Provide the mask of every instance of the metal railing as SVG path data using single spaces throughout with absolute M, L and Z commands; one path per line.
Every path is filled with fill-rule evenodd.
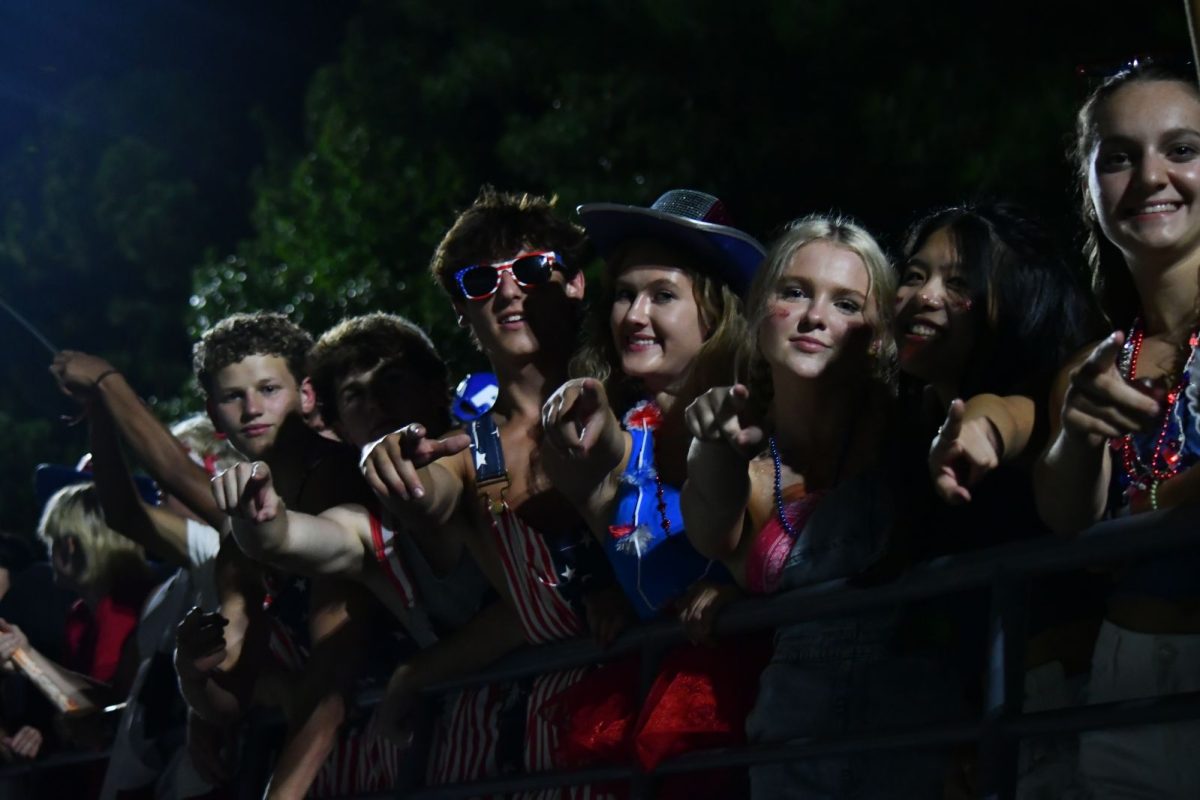
M 985 704 L 981 720 L 902 727 L 689 753 L 663 763 L 647 775 L 628 765 L 508 776 L 465 784 L 419 787 L 415 780 L 399 788 L 396 796 L 443 800 L 602 782 L 629 781 L 634 798 L 652 798 L 654 778 L 679 773 L 893 749 L 924 749 L 978 743 L 983 798 L 1005 800 L 1015 795 L 1019 741 L 1023 738 L 1069 734 L 1100 728 L 1200 718 L 1200 693 L 1023 713 L 1028 588 L 1034 576 L 1144 558 L 1200 544 L 1200 506 L 1137 515 L 1098 524 L 1076 538 L 1047 537 L 931 560 L 881 584 L 864 586 L 860 580 L 836 580 L 767 597 L 745 599 L 725 609 L 716 622 L 717 635 L 727 635 L 896 606 L 973 589 L 989 589 L 990 601 Z M 681 624 L 665 621 L 637 626 L 604 650 L 588 639 L 528 647 L 469 677 L 437 684 L 427 689 L 427 696 L 592 664 L 636 652 L 641 652 L 643 693 L 648 689 L 663 650 L 687 641 Z
M 883 582 L 865 585 L 862 580 L 836 580 L 771 596 L 742 600 L 724 610 L 716 622 L 716 635 L 729 635 L 824 618 L 893 607 L 968 590 L 989 589 L 990 601 L 985 704 L 980 720 L 907 726 L 687 753 L 663 763 L 648 775 L 629 765 L 504 776 L 470 783 L 421 786 L 431 736 L 434 699 L 446 692 L 525 678 L 640 653 L 643 696 L 650 687 L 663 651 L 687 641 L 682 625 L 669 620 L 636 626 L 603 650 L 591 640 L 580 639 L 525 648 L 468 677 L 436 684 L 425 691 L 418 713 L 418 738 L 400 785 L 394 791 L 370 796 L 448 800 L 594 783 L 629 782 L 633 798 L 652 798 L 655 778 L 680 773 L 885 750 L 942 748 L 968 743 L 978 743 L 983 798 L 1005 800 L 1015 797 L 1018 745 L 1022 738 L 1071 734 L 1093 729 L 1200 718 L 1200 692 L 1113 703 L 1078 706 L 1031 713 L 1022 712 L 1028 587 L 1034 576 L 1143 558 L 1200 545 L 1200 505 L 1100 523 L 1074 539 L 1046 537 L 929 561 Z M 102 758 L 104 754 L 66 754 L 37 762 L 0 768 L 0 777 L 35 772 L 74 762 Z M 379 692 L 359 698 L 367 707 L 378 702 Z

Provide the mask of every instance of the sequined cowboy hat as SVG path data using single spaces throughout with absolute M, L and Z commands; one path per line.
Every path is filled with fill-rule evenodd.
M 635 238 L 659 239 L 678 245 L 712 265 L 718 278 L 726 282 L 737 294 L 744 294 L 765 254 L 763 246 L 752 236 L 731 226 L 729 217 L 722 202 L 716 197 L 696 190 L 676 189 L 664 193 L 648 208 L 608 203 L 581 204 L 577 209 L 581 222 L 593 244 L 602 257 L 608 260 L 622 243 Z

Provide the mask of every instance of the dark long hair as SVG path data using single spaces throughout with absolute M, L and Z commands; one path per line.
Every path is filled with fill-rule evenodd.
M 970 286 L 975 339 L 959 384 L 959 394 L 966 399 L 980 393 L 1025 394 L 1041 402 L 1045 398 L 1055 374 L 1068 357 L 1097 334 L 1099 329 L 1094 305 L 1048 230 L 1018 207 L 1002 203 L 960 205 L 935 211 L 914 224 L 906 237 L 905 260 L 911 258 L 936 231 L 944 229 L 950 233 L 960 271 Z
M 1100 227 L 1097 213 L 1088 190 L 1091 156 L 1097 144 L 1096 117 L 1098 109 L 1121 88 L 1132 83 L 1161 81 L 1181 83 L 1197 94 L 1196 75 L 1191 67 L 1162 61 L 1141 60 L 1113 74 L 1094 89 L 1079 109 L 1076 119 L 1076 138 L 1068 154 L 1076 170 L 1081 215 L 1085 226 L 1084 254 L 1090 271 L 1091 287 L 1110 325 L 1124 329 L 1130 327 L 1139 310 L 1138 294 L 1123 255 L 1106 237 Z

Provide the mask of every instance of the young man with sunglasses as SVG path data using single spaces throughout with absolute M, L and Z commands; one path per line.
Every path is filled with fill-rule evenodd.
M 467 434 L 437 438 L 445 424 L 420 419 L 373 444 L 363 466 L 395 517 L 402 533 L 422 542 L 463 531 L 467 545 L 503 600 L 480 613 L 468 626 L 397 668 L 376 719 L 396 734 L 420 687 L 479 667 L 525 640 L 535 643 L 572 637 L 584 633 L 584 607 L 599 638 L 611 638 L 628 610 L 617 587 L 586 593 L 585 582 L 597 566 L 607 566 L 573 511 L 537 466 L 540 410 L 545 395 L 565 379 L 585 281 L 577 267 L 585 241 L 579 229 L 555 218 L 547 201 L 486 191 L 449 231 L 434 257 L 433 272 L 452 297 L 453 306 L 493 365 L 500 387 L 495 409 L 500 450 L 471 453 Z M 375 524 L 362 509 L 334 509 L 318 518 L 287 512 L 270 487 L 269 472 L 242 464 L 214 486 L 220 503 L 235 515 L 235 535 L 246 549 L 267 560 L 291 559 L 298 569 L 341 572 L 371 582 L 379 595 L 392 594 L 370 555 Z M 437 782 L 478 779 L 514 762 L 531 769 L 551 768 L 553 731 L 534 711 L 579 676 L 574 673 L 540 677 L 526 699 L 514 687 L 488 688 L 451 698 L 446 722 L 479 758 L 467 759 L 447 748 L 435 756 L 431 773 Z M 500 720 L 513 715 L 534 721 L 527 738 L 544 744 L 523 754 L 498 753 Z M 333 413 L 343 430 L 368 427 L 345 416 L 358 389 L 353 375 L 347 375 Z M 495 467 L 502 456 L 507 465 L 501 493 L 484 503 L 480 472 Z M 417 498 L 417 469 L 430 476 Z M 492 475 L 493 490 L 502 484 Z
M 537 196 L 499 193 L 486 186 L 469 209 L 461 214 L 439 244 L 431 263 L 431 272 L 448 294 L 459 319 L 488 359 L 500 387 L 492 412 L 469 424 L 470 437 L 431 438 L 423 425 L 410 425 L 382 438 L 366 454 L 362 464 L 369 483 L 396 517 L 412 528 L 464 524 L 470 548 L 497 590 L 517 615 L 526 641 L 536 644 L 579 636 L 589 629 L 603 644 L 630 620 L 630 609 L 578 515 L 545 475 L 539 454 L 541 405 L 567 377 L 567 365 L 575 345 L 586 283 L 580 268 L 587 244 L 581 229 L 556 217 L 551 202 Z M 529 723 L 525 736 L 524 768 L 532 772 L 557 767 L 557 732 L 539 711 L 557 694 L 578 680 L 583 670 L 536 677 L 522 708 Z M 420 681 L 391 685 L 388 703 L 399 712 Z

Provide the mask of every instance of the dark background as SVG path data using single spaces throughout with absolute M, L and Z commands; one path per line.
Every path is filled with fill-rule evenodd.
M 1188 52 L 1182 2 L 897 3 L 694 0 L 476 3 L 180 0 L 5 0 L 0 5 L 0 293 L 61 347 L 97 352 L 115 362 L 167 420 L 201 408 L 189 380 L 191 337 L 231 310 L 283 309 L 317 334 L 345 314 L 377 309 L 403 312 L 427 326 L 461 373 L 474 358 L 424 271 L 436 239 L 482 184 L 557 194 L 564 211 L 585 200 L 648 204 L 665 189 L 686 186 L 719 194 L 740 226 L 765 239 L 781 224 L 804 213 L 837 209 L 857 216 L 894 250 L 907 223 L 930 207 L 979 197 L 1015 200 L 1042 214 L 1068 241 L 1078 238 L 1073 181 L 1066 157 L 1075 110 L 1090 86 L 1075 67 L 1119 63 L 1132 55 Z M 31 467 L 41 461 L 75 461 L 85 447 L 85 432 L 57 420 L 73 410 L 45 372 L 51 356 L 5 316 L 0 321 L 0 528 L 30 533 L 38 513 L 31 491 Z

